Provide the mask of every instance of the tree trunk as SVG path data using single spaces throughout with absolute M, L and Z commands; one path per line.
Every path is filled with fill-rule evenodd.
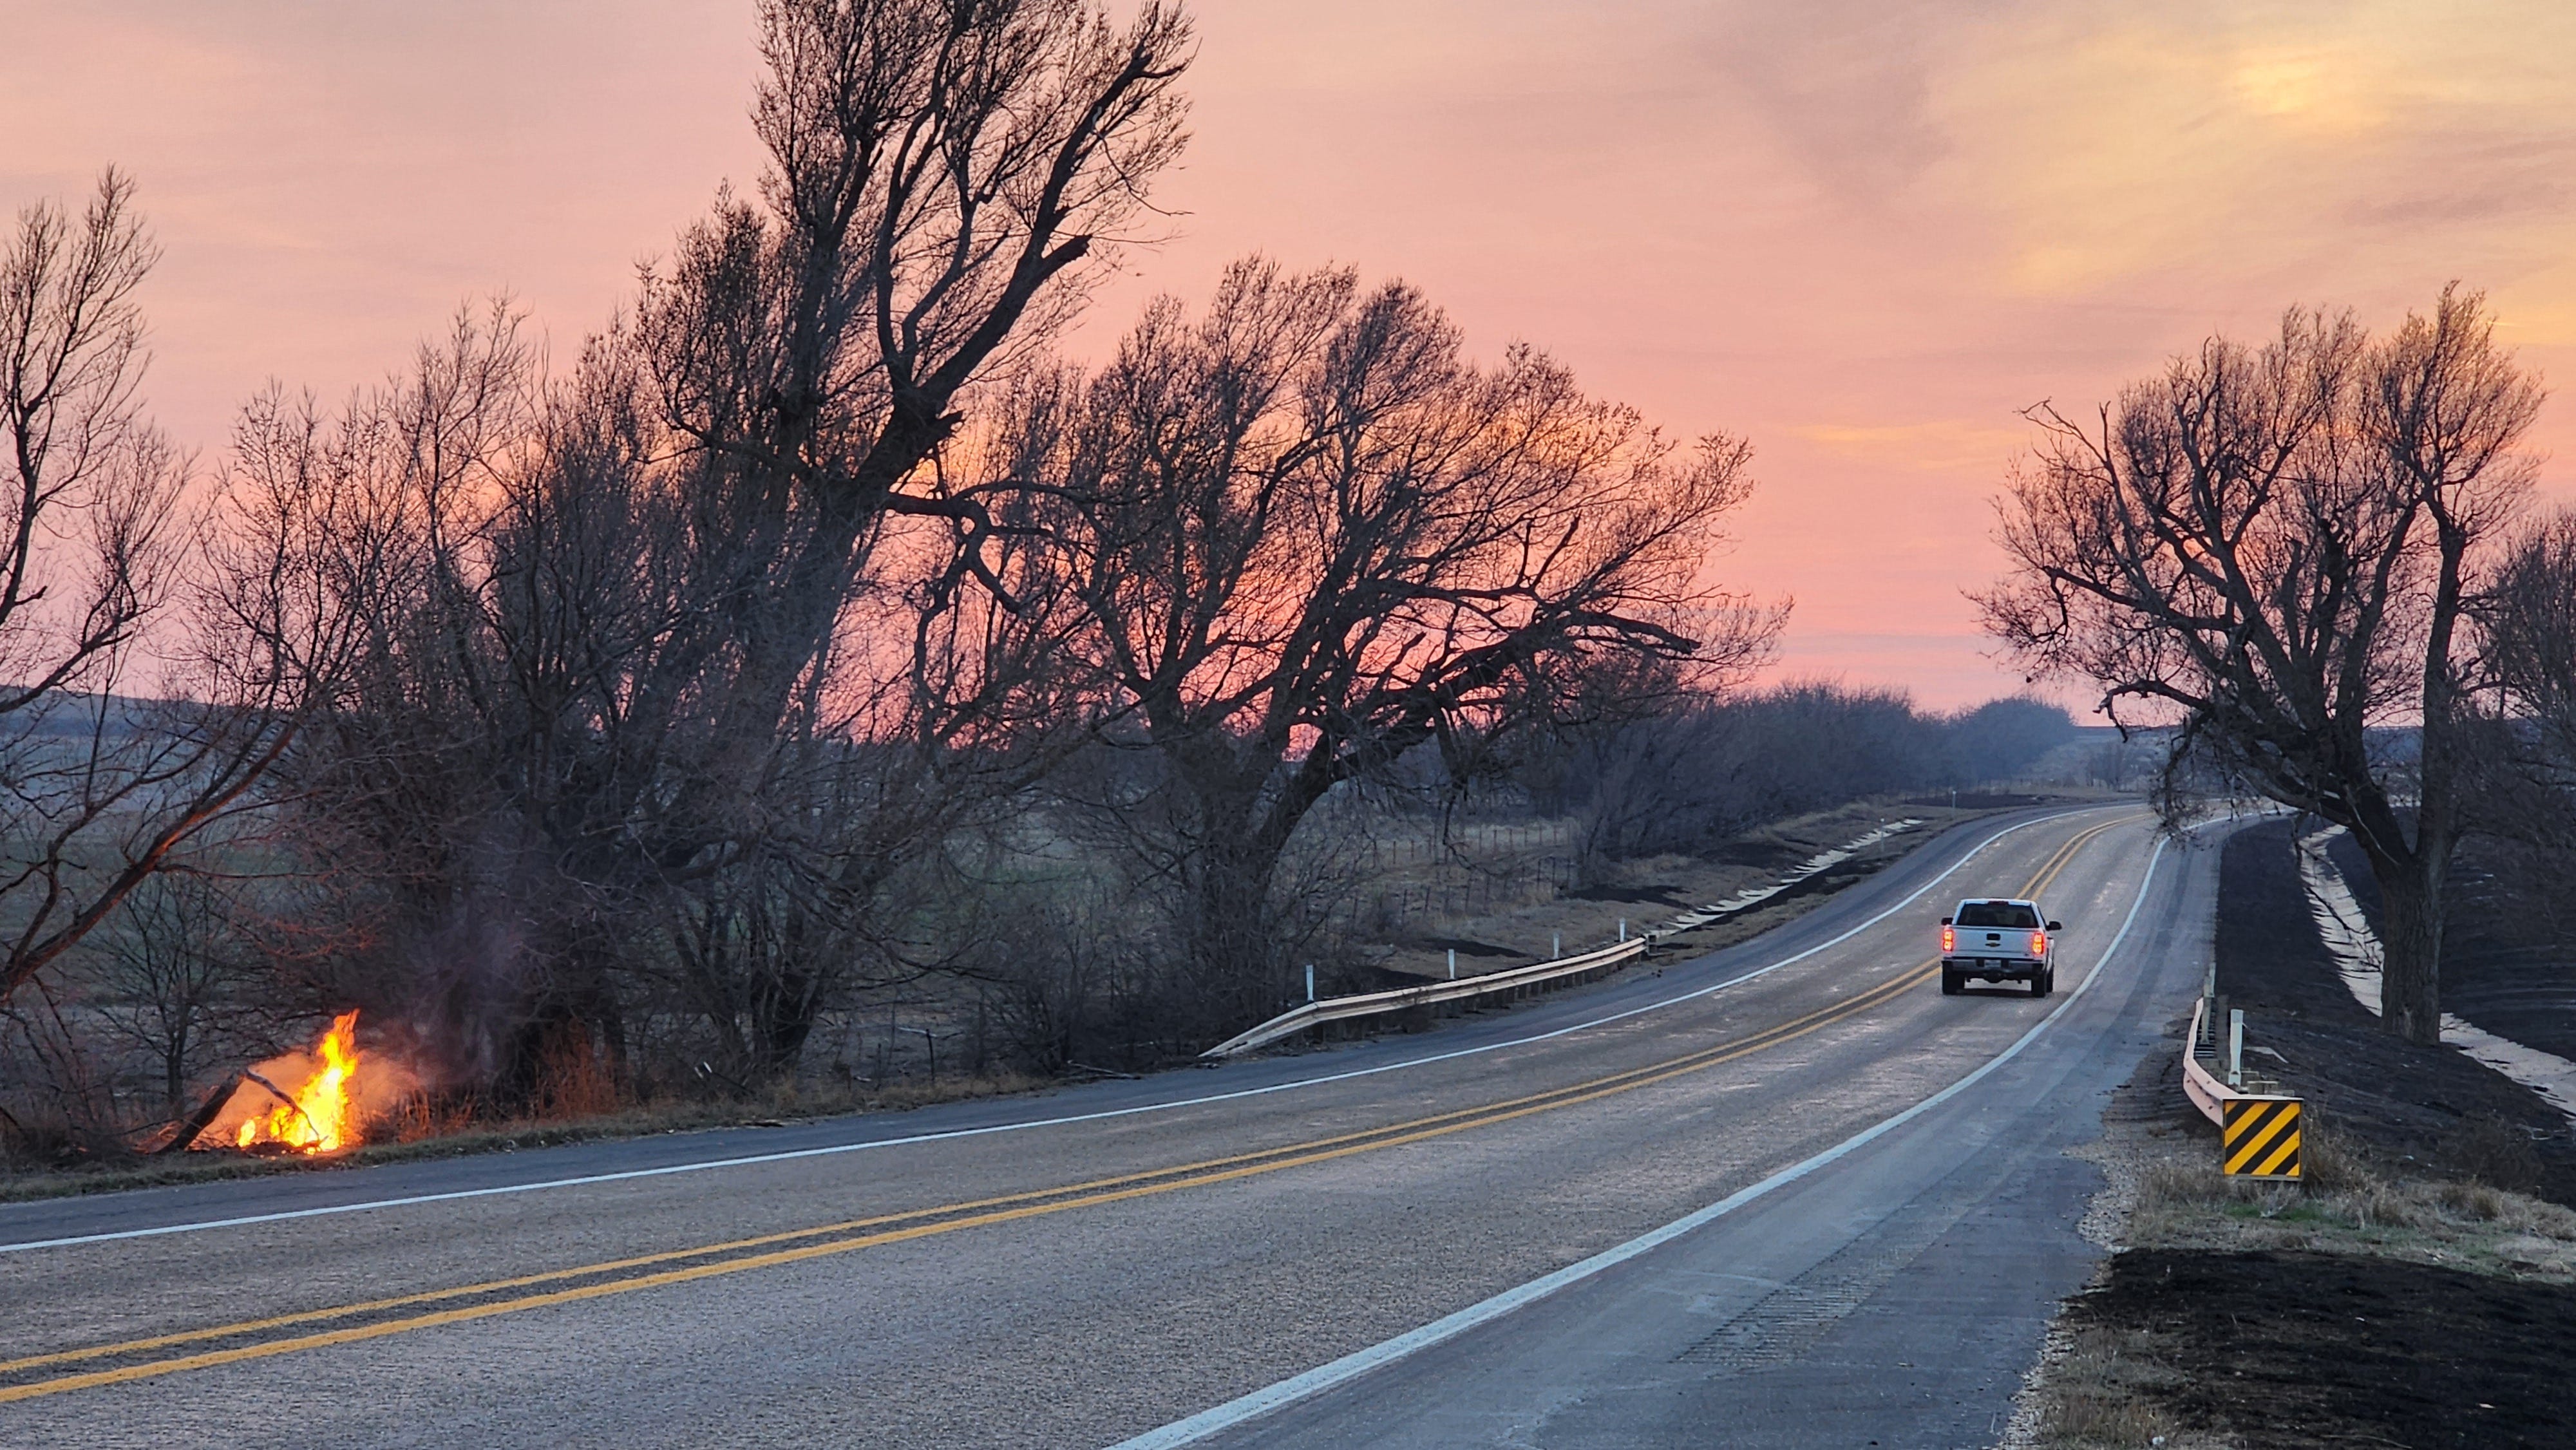
M 2442 881 L 2447 869 L 2427 859 L 2432 853 L 2419 850 L 2413 860 L 2382 860 L 2374 854 L 2370 862 L 2382 897 L 2382 1015 L 2385 1029 L 2415 1044 L 2432 1045 L 2440 1041 L 2439 973 L 2444 921 Z
M 794 1070 L 818 1020 L 819 997 L 811 978 L 803 972 L 784 972 L 756 999 L 754 1037 L 760 1054 L 755 1068 L 763 1079 L 785 1076 Z
M 1268 884 L 1275 857 L 1238 838 L 1230 840 L 1210 834 L 1202 844 L 1193 943 L 1216 1026 L 1235 1019 L 1254 1020 L 1276 1010 L 1271 955 L 1266 933 L 1269 923 Z
M 164 1057 L 165 1095 L 169 1114 L 174 1121 L 183 1119 L 188 1110 L 185 1069 L 189 1035 L 184 1026 L 167 1039 Z
M 587 1067 L 593 1048 L 589 1025 L 559 996 L 539 998 L 501 1044 L 501 1056 L 493 1077 L 492 1090 L 496 1101 L 507 1110 L 540 1114 L 559 1111 L 560 1088 L 568 1069 Z

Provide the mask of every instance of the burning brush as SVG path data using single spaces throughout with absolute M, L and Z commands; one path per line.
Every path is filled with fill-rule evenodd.
M 300 1089 L 290 1095 L 256 1068 L 244 1070 L 243 1078 L 263 1089 L 278 1102 L 264 1117 L 245 1117 L 233 1134 L 233 1146 L 248 1151 L 264 1143 L 280 1144 L 295 1151 L 309 1153 L 334 1151 L 356 1140 L 348 1088 L 360 1060 L 355 1043 L 356 1010 L 338 1016 L 315 1049 L 323 1064 Z
M 333 1152 L 363 1142 L 362 1124 L 370 1111 L 390 1105 L 415 1086 L 413 1074 L 373 1054 L 361 1054 L 356 1042 L 357 1010 L 337 1016 L 311 1051 L 290 1053 L 259 1063 L 217 1089 L 159 1152 L 226 1146 L 251 1153 L 311 1155 Z

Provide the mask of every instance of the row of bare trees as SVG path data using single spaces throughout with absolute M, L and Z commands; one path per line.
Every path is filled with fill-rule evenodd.
M 946 464 L 972 395 L 1046 340 L 1179 146 L 1188 27 L 1175 9 L 1151 4 L 1121 25 L 1088 1 L 776 3 L 760 7 L 764 79 L 753 118 L 771 160 L 754 200 L 725 197 L 645 279 L 633 315 L 593 340 L 563 383 L 541 380 L 508 312 L 464 322 L 396 385 L 329 420 L 273 400 L 254 409 L 241 453 L 270 491 L 315 479 L 334 499 L 279 511 L 311 519 L 354 498 L 368 517 L 323 543 L 395 561 L 325 606 L 374 627 L 339 694 L 280 777 L 350 872 L 324 943 L 346 997 L 387 994 L 460 1073 L 523 1099 L 551 1063 L 597 1055 L 625 1070 L 627 980 L 642 961 L 706 1014 L 737 1058 L 760 1065 L 789 1060 L 868 934 L 885 887 L 994 793 L 960 777 L 1026 775 L 1047 753 L 1013 726 L 1057 723 L 1040 676 L 1045 622 L 1024 625 L 1006 577 L 1020 543 L 996 532 L 992 479 L 956 485 Z
M 1704 559 L 1749 486 L 1740 440 L 1676 446 L 1530 348 L 1478 364 L 1440 311 L 1410 288 L 1241 262 L 1202 312 L 1158 302 L 1106 365 L 1075 368 L 1047 356 L 1182 145 L 1187 18 L 1157 2 L 1116 18 L 1097 0 L 762 0 L 755 124 L 769 163 L 753 194 L 723 196 L 644 277 L 631 309 L 552 374 L 509 305 L 468 312 L 389 381 L 336 407 L 275 387 L 246 405 L 221 460 L 201 466 L 141 418 L 141 284 L 155 253 L 115 173 L 83 220 L 29 211 L 5 256 L 5 383 L 18 487 L 0 600 L 7 786 L 1 1001 L 24 1045 L 71 1078 L 85 1032 L 123 1039 L 153 1061 L 157 1109 L 175 1115 L 218 1034 L 256 1038 L 308 1010 L 356 1005 L 435 1076 L 516 1110 L 575 1080 L 635 1082 L 674 1039 L 729 1081 L 793 1070 L 819 1022 L 874 990 L 935 978 L 999 985 L 1004 1016 L 1037 1001 L 1009 946 L 1070 901 L 1121 902 L 1114 963 L 1134 1040 L 1188 1039 L 1274 1000 L 1292 957 L 1330 945 L 1298 872 L 1335 869 L 1318 808 L 1360 792 L 1468 792 L 1498 760 L 1566 725 L 1732 681 L 1763 654 L 1779 619 L 1707 584 Z

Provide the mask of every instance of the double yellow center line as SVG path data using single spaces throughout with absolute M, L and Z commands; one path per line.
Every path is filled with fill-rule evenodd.
M 0 1404 L 313 1349 L 800 1262 L 931 1236 L 1218 1184 L 1454 1134 L 1627 1093 L 1767 1050 L 1876 1007 L 1927 980 L 1938 959 L 1918 964 L 1839 1003 L 1726 1043 L 1556 1089 L 1361 1131 L 1159 1169 L 496 1280 L 2 1361 L 0 1378 L 76 1363 L 121 1360 L 125 1363 L 0 1386 Z M 2023 894 L 2034 896 L 2052 882 L 2085 843 L 2124 821 L 2112 821 L 2072 836 L 2032 877 Z M 166 1357 L 157 1352 L 194 1345 L 206 1348 Z

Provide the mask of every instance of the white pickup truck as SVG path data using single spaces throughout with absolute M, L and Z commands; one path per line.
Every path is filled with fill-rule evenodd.
M 1968 980 L 2027 981 L 2033 996 L 2047 996 L 2054 990 L 2054 936 L 2062 924 L 2046 919 L 2037 902 L 2020 899 L 1962 899 L 1941 924 L 1941 976 L 1944 995 L 1958 995 Z

